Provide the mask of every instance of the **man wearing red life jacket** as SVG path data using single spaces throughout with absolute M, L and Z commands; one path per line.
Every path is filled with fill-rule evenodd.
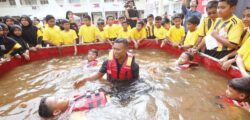
M 99 71 L 99 72 L 92 76 L 85 78 L 81 80 L 76 81 L 74 84 L 75 87 L 78 88 L 84 85 L 85 81 L 101 79 L 104 75 L 106 72 L 107 74 L 107 79 L 111 82 L 113 83 L 118 82 L 120 83 L 125 82 L 131 82 L 139 78 L 139 67 L 137 63 L 136 64 L 133 55 L 129 54 L 128 51 L 128 41 L 125 39 L 116 39 L 114 43 L 113 47 L 110 53 L 109 54 L 109 59 L 103 62 L 102 66 Z

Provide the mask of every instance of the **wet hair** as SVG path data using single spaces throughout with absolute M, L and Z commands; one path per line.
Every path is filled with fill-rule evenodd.
M 217 9 L 218 5 L 218 1 L 209 1 L 206 6 L 206 10 L 214 8 Z
M 67 19 L 64 19 L 59 22 L 62 24 L 69 23 L 71 22 Z
M 69 19 L 68 15 L 71 13 L 73 14 L 73 12 L 71 11 L 67 11 L 66 14 L 66 19 Z
M 176 18 L 182 19 L 182 16 L 180 14 L 175 14 L 172 18 L 172 20 L 178 19 Z
M 235 6 L 237 6 L 238 0 L 219 0 L 219 2 L 225 2 L 232 7 Z
M 82 18 L 89 19 L 87 20 L 91 21 L 91 17 L 88 15 L 86 15 Z
M 192 16 L 188 18 L 187 22 L 195 25 L 199 25 L 200 21 L 200 19 L 196 16 Z
M 128 39 L 121 38 L 119 38 L 115 40 L 114 43 L 120 43 L 124 44 L 127 49 L 129 45 L 129 44 L 127 40 Z
M 156 16 L 155 19 L 155 21 L 161 21 L 162 19 L 162 17 L 160 16 Z
M 229 87 L 230 87 L 239 92 L 241 92 L 247 94 L 248 97 L 250 94 L 250 78 L 245 78 L 247 77 L 243 78 L 237 78 L 233 79 L 228 82 Z
M 105 23 L 103 19 L 99 19 L 97 22 L 97 25 L 105 25 Z
M 144 22 L 143 21 L 140 21 L 136 23 L 139 24 L 143 26 L 144 26 Z
M 55 19 L 55 17 L 51 15 L 47 15 L 45 18 L 46 22 L 47 22 L 52 19 Z
M 162 25 L 169 24 L 170 22 L 171 21 L 167 18 L 166 18 L 162 21 Z
M 188 52 L 184 52 L 184 55 L 185 53 L 188 57 L 188 60 L 191 61 L 193 60 L 193 55 L 192 54 Z
M 50 107 L 46 104 L 46 101 L 47 97 L 45 97 L 41 99 L 38 112 L 39 116 L 43 118 L 49 118 L 54 117 L 53 112 Z
M 154 18 L 154 15 L 152 14 L 150 14 L 146 17 L 149 18 Z
M 108 16 L 107 15 L 106 20 L 107 20 L 112 17 L 114 20 L 114 16 L 110 16 L 112 15 Z
M 94 49 L 91 49 L 87 52 L 90 52 L 96 54 L 97 57 L 98 55 L 98 50 Z

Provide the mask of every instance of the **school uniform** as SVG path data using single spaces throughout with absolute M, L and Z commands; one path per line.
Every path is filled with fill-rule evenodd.
M 246 70 L 249 71 L 250 71 L 250 36 L 248 39 L 243 45 L 237 52 L 238 54 L 242 56 L 245 67 Z
M 66 30 L 61 31 L 63 45 L 74 45 L 75 44 L 75 40 L 78 38 L 76 33 L 75 30 L 69 29 L 69 31 L 64 31 Z
M 144 28 L 140 31 L 139 31 L 135 28 L 133 28 L 130 32 L 130 38 L 134 40 L 138 40 L 141 39 L 146 38 L 146 30 Z
M 91 43 L 96 41 L 96 37 L 98 33 L 98 30 L 96 26 L 92 25 L 88 26 L 84 25 L 80 27 L 79 34 L 80 37 L 83 37 L 82 42 L 87 43 Z
M 177 26 L 172 26 L 169 31 L 169 37 L 171 42 L 176 45 L 180 44 L 181 41 L 184 36 L 185 38 L 185 31 L 183 26 L 180 26 L 180 28 L 175 27 Z
M 61 33 L 60 35 L 61 31 L 60 28 L 57 26 L 53 26 L 55 27 L 45 27 L 44 31 L 43 32 L 43 39 L 45 42 L 50 44 L 54 46 L 58 46 L 62 44 L 63 43 Z
M 199 35 L 198 30 L 196 30 L 192 32 L 190 31 L 188 31 L 186 37 L 184 41 L 184 46 L 195 46 L 197 43 Z

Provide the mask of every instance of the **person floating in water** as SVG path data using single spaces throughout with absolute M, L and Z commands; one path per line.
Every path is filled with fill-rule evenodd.
M 177 66 L 181 69 L 186 69 L 194 66 L 198 66 L 198 63 L 193 61 L 193 55 L 191 53 L 187 52 L 183 52 L 177 61 Z
M 107 80 L 115 84 L 116 83 L 118 82 L 123 84 L 124 83 L 132 82 L 138 79 L 139 77 L 139 65 L 135 62 L 134 57 L 134 56 L 129 53 L 128 52 L 128 47 L 129 45 L 127 40 L 125 39 L 119 38 L 114 41 L 114 44 L 112 49 L 109 54 L 109 59 L 103 62 L 102 66 L 99 71 L 95 74 L 89 77 L 83 78 L 85 79 L 75 81 L 74 85 L 76 89 L 84 85 L 86 81 L 97 80 L 95 79 L 100 79 L 105 75 L 103 74 L 107 73 Z
M 87 65 L 87 67 L 92 67 L 97 66 L 98 62 L 97 59 L 98 55 L 98 51 L 96 49 L 92 49 L 88 51 L 87 60 L 83 61 L 85 62 L 83 63 Z
M 77 95 L 73 97 L 74 98 L 70 100 L 65 98 L 47 97 L 45 97 L 41 99 L 38 111 L 39 116 L 47 120 L 62 119 L 66 119 L 71 116 L 69 115 L 73 112 L 76 112 L 89 110 L 93 108 L 102 107 L 108 102 L 109 98 L 103 90 L 97 90 L 99 91 L 92 92 L 88 91 L 87 93 L 81 95 Z M 83 119 L 84 117 L 85 116 L 80 117 Z

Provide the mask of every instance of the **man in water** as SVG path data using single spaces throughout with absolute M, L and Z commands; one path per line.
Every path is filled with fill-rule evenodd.
M 75 88 L 78 88 L 84 85 L 86 81 L 88 81 L 100 79 L 107 73 L 107 80 L 114 84 L 115 85 L 120 84 L 118 85 L 123 85 L 126 83 L 131 83 L 139 78 L 139 65 L 135 62 L 134 57 L 134 56 L 128 53 L 128 47 L 129 45 L 127 40 L 125 39 L 116 39 L 114 43 L 113 47 L 109 54 L 109 59 L 103 62 L 102 66 L 99 71 L 95 74 L 91 76 L 85 78 L 81 80 L 76 81 L 74 84 Z

